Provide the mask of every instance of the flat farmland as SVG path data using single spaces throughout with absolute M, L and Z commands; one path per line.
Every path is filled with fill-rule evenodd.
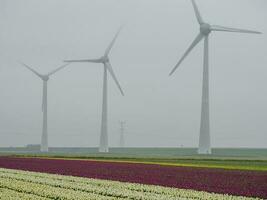
M 36 172 L 40 172 L 65 175 L 98 179 L 112 180 L 115 181 L 137 183 L 183 189 L 189 189 L 197 191 L 203 191 L 221 194 L 227 194 L 237 196 L 256 197 L 266 199 L 267 197 L 267 171 L 249 170 L 235 170 L 214 168 L 194 167 L 168 166 L 153 164 L 119 162 L 113 162 L 82 160 L 60 159 L 38 158 L 3 157 L 0 157 L 0 167 L 3 168 L 24 170 Z
M 50 147 L 48 155 L 51 156 L 67 156 L 69 155 L 77 157 L 93 156 L 98 157 L 136 157 L 150 157 L 167 158 L 186 157 L 209 158 L 213 157 L 226 158 L 234 158 L 249 159 L 247 158 L 263 159 L 267 160 L 267 149 L 255 148 L 212 148 L 212 155 L 203 156 L 197 155 L 197 148 L 153 148 L 149 147 L 145 148 L 134 147 L 120 148 L 111 147 L 108 154 L 104 154 L 98 153 L 98 148 L 90 147 L 91 148 L 79 147 Z M 40 147 L 36 147 L 4 147 L 0 148 L 0 154 L 21 154 L 23 155 L 28 154 L 34 155 L 33 154 L 43 155 L 47 153 L 40 153 Z
M 218 194 L 205 192 L 201 192 L 193 190 L 188 190 L 141 184 L 126 183 L 114 181 L 69 176 L 56 175 L 44 173 L 31 172 L 19 170 L 13 170 L 0 168 L 0 200 L 15 200 L 19 199 L 28 200 L 47 200 L 51 199 L 62 200 L 120 200 L 124 199 L 139 200 L 190 200 L 194 199 L 201 200 L 255 200 L 260 198 L 257 198 L 235 196 L 224 194 Z
M 157 164 L 175 166 L 202 167 L 227 169 L 248 170 L 258 170 L 267 171 L 267 149 L 227 148 L 218 148 L 212 149 L 212 155 L 197 155 L 197 149 L 193 148 L 110 148 L 110 153 L 98 153 L 98 148 L 50 148 L 49 153 L 41 153 L 38 148 L 28 148 L 23 147 L 19 148 L 0 148 L 0 156 L 31 157 L 56 158 L 91 160 L 118 162 L 128 162 L 150 164 Z

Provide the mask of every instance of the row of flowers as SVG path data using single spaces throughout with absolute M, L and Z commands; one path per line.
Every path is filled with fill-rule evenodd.
M 261 171 L 231 170 L 201 168 L 179 167 L 141 164 L 135 163 L 101 162 L 95 161 L 79 160 L 50 159 L 7 157 L 0 157 L 0 168 L 6 168 L 55 174 L 75 176 L 98 179 L 118 181 L 171 187 L 182 189 L 187 189 L 210 192 L 221 194 L 227 194 L 235 196 L 257 197 L 267 199 L 266 186 L 267 188 L 267 172 Z
M 16 191 L 17 190 L 12 190 L 5 188 L 0 188 L 0 200 L 49 200 L 48 198 L 36 196 L 37 195 L 29 194 L 25 193 Z
M 94 179 L 82 178 L 69 176 L 55 175 L 42 173 L 21 171 L 19 170 L 13 170 L 0 168 L 0 189 L 6 197 L 10 194 L 10 197 L 18 195 L 25 195 L 25 198 L 21 196 L 13 199 L 51 199 L 73 200 L 94 199 L 98 200 L 105 199 L 121 199 L 144 200 L 185 200 L 189 199 L 204 200 L 208 199 L 219 200 L 244 200 L 253 199 L 253 198 L 230 196 L 231 195 L 215 194 L 211 193 L 180 189 L 170 188 L 158 186 L 145 185 L 139 184 L 125 183 L 114 181 L 110 181 Z M 4 198 L 7 199 L 12 199 L 12 198 Z

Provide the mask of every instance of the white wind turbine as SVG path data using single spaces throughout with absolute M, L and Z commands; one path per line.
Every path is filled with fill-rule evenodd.
M 46 74 L 41 74 L 27 65 L 23 63 L 20 63 L 40 78 L 43 82 L 43 92 L 42 103 L 43 121 L 42 133 L 41 142 L 41 146 L 40 148 L 41 152 L 48 152 L 48 138 L 47 121 L 47 83 L 49 79 L 50 76 L 54 74 L 68 65 L 68 64 L 63 65 L 60 67 Z
M 200 26 L 200 31 L 199 33 L 190 46 L 183 55 L 177 64 L 173 69 L 170 74 L 171 76 L 182 62 L 196 45 L 204 38 L 204 61 L 202 91 L 202 98 L 201 117 L 200 130 L 199 143 L 198 154 L 211 154 L 210 135 L 210 131 L 209 108 L 209 34 L 214 31 L 232 32 L 243 33 L 261 34 L 260 32 L 248 30 L 232 28 L 221 26 L 215 25 L 211 25 L 203 21 L 197 6 L 194 0 L 191 0 L 192 2 L 196 17 L 198 22 Z
M 111 65 L 109 58 L 109 54 L 120 32 L 122 27 L 118 30 L 118 31 L 113 39 L 107 48 L 103 56 L 99 58 L 95 59 L 72 60 L 65 60 L 65 62 L 74 63 L 72 62 L 99 63 L 103 64 L 104 68 L 103 87 L 103 93 L 102 112 L 101 131 L 100 137 L 99 152 L 109 152 L 108 143 L 108 131 L 107 112 L 107 71 L 109 72 L 115 82 L 121 93 L 124 97 L 124 93 L 121 87 L 117 78 L 116 77 Z

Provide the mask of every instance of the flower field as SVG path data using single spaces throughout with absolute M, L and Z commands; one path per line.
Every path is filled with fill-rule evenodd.
M 245 171 L 202 168 L 176 167 L 171 166 L 149 165 L 144 164 L 101 162 L 96 161 L 76 160 L 50 159 L 27 158 L 5 157 L 0 157 L 0 167 L 5 168 L 48 173 L 100 179 L 153 185 L 157 185 L 182 189 L 190 189 L 200 191 L 212 192 L 222 194 L 227 194 L 236 196 L 257 197 L 267 199 L 267 171 Z
M 241 197 L 219 194 L 190 190 L 170 188 L 165 187 L 130 183 L 124 183 L 116 181 L 111 181 L 76 177 L 33 172 L 6 169 L 0 168 L 0 199 L 7 200 L 19 199 L 26 200 L 43 200 L 47 199 L 68 200 L 98 200 L 121 199 L 144 200 L 190 200 L 188 199 L 205 200 L 211 199 L 214 200 L 242 200 L 257 199 L 255 198 Z

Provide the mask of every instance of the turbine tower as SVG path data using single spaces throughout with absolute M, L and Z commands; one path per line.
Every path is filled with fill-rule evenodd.
M 122 28 L 121 26 L 120 28 L 111 42 L 107 48 L 103 56 L 99 58 L 95 59 L 72 60 L 66 60 L 63 62 L 67 62 L 71 63 L 75 62 L 79 62 L 84 63 L 82 62 L 89 63 L 99 63 L 103 64 L 104 68 L 103 83 L 103 93 L 102 110 L 101 131 L 100 137 L 99 152 L 105 152 L 103 153 L 109 152 L 108 143 L 108 129 L 107 112 L 108 108 L 107 101 L 107 85 L 108 87 L 107 80 L 107 75 L 108 71 L 109 73 L 115 82 L 123 97 L 124 93 L 114 72 L 109 59 L 109 54 L 120 32 Z
M 120 134 L 119 147 L 124 148 L 125 146 L 124 134 L 125 126 L 126 122 L 125 121 L 121 121 L 119 122 L 120 124 Z
M 216 25 L 211 25 L 207 23 L 203 20 L 196 4 L 195 0 L 191 0 L 193 5 L 194 11 L 198 22 L 200 26 L 200 31 L 199 33 L 177 64 L 173 69 L 170 74 L 171 76 L 179 66 L 196 45 L 204 38 L 204 59 L 202 91 L 202 100 L 201 115 L 200 130 L 199 143 L 198 154 L 211 154 L 210 134 L 210 130 L 209 107 L 209 36 L 211 32 L 216 31 L 230 32 L 245 33 L 260 34 L 260 32 L 248 30 L 232 28 Z
M 47 121 L 47 83 L 49 79 L 49 77 L 57 72 L 62 69 L 66 67 L 68 64 L 63 65 L 60 67 L 46 74 L 41 74 L 36 71 L 27 65 L 23 63 L 20 63 L 40 78 L 43 82 L 43 92 L 42 103 L 43 121 L 42 131 L 41 144 L 40 151 L 43 152 L 48 152 L 48 138 Z

